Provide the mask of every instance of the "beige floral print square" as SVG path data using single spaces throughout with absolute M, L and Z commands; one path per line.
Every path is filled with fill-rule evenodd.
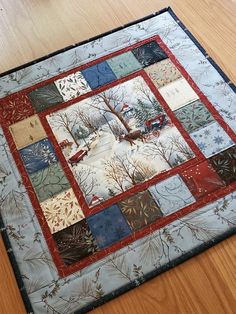
M 20 149 L 36 142 L 42 139 L 47 137 L 47 135 L 44 129 L 38 116 L 34 115 L 22 121 L 16 123 L 10 126 L 9 129 L 12 135 L 17 148 Z
M 50 229 L 53 234 L 76 223 L 84 218 L 84 215 L 79 204 L 75 195 L 72 189 L 64 191 L 56 196 L 41 203 L 41 207 Z
M 180 72 L 170 59 L 165 59 L 150 66 L 146 68 L 145 69 L 145 70 L 157 88 L 160 88 L 182 77 L 181 73 Z

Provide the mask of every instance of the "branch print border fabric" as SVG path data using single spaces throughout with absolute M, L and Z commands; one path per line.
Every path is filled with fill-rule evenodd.
M 235 232 L 236 214 L 236 187 L 235 164 L 236 154 L 235 87 L 178 19 L 170 7 L 134 23 L 49 56 L 0 76 L 0 191 L 1 231 L 13 265 L 28 313 L 83 313 L 194 255 Z

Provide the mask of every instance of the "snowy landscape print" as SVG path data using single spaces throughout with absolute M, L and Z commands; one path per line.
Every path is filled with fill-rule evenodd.
M 180 133 L 170 120 L 142 77 L 139 76 L 72 105 L 66 108 L 48 115 L 47 120 L 55 136 L 81 190 L 89 206 L 92 207 L 116 195 L 121 193 L 138 184 L 148 180 L 159 173 L 174 167 L 194 157 L 193 153 Z

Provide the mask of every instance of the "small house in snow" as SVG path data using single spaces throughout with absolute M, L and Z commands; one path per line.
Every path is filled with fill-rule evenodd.
M 102 197 L 96 196 L 94 193 L 92 196 L 91 202 L 90 200 L 89 206 L 94 206 L 100 204 L 104 199 Z

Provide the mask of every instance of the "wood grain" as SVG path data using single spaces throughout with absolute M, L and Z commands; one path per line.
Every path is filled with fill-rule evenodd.
M 0 0 L 0 72 L 2 72 L 25 63 L 71 44 L 91 37 L 149 14 L 167 6 L 171 6 L 179 17 L 231 79 L 236 83 L 236 2 L 228 0 L 223 1 L 217 0 L 124 0 L 102 0 L 98 1 L 88 0 L 53 0 L 49 1 L 27 0 Z M 92 314 L 119 314 L 127 313 L 131 314 L 156 313 L 167 314 L 182 313 L 210 313 L 215 314 L 236 313 L 236 237 L 234 236 L 202 254 L 159 276 L 131 291 L 94 310 Z M 25 313 L 23 305 L 2 241 L 0 241 L 0 310 L 0 314 L 21 314 Z

